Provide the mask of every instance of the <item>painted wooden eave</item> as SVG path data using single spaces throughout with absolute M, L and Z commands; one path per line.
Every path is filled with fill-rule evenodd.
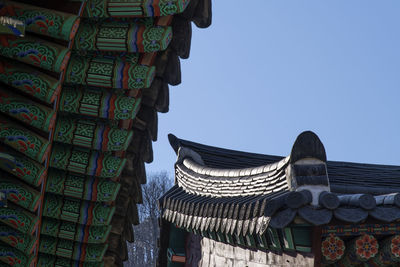
M 181 80 L 179 57 L 187 58 L 189 54 L 191 33 L 190 21 L 209 20 L 211 13 L 204 12 L 202 1 L 176 1 L 177 9 L 162 1 L 155 7 L 156 14 L 168 16 L 144 19 L 142 14 L 138 20 L 128 16 L 122 20 L 118 18 L 112 23 L 99 23 L 95 17 L 81 20 L 78 9 L 75 14 L 62 12 L 57 9 L 72 11 L 81 4 L 67 2 L 62 7 L 50 1 L 44 8 L 31 3 L 27 5 L 8 0 L 2 12 L 20 14 L 25 11 L 23 19 L 26 24 L 26 37 L 22 39 L 2 35 L 0 47 L 0 79 L 4 84 L 1 90 L 8 94 L 5 100 L 12 98 L 21 104 L 23 115 L 16 115 L 13 108 L 4 103 L 1 107 L 7 123 L 23 130 L 24 139 L 28 134 L 48 141 L 50 157 L 32 154 L 30 158 L 20 152 L 11 144 L 0 149 L 7 157 L 2 157 L 0 168 L 16 179 L 41 192 L 38 216 L 41 227 L 35 227 L 33 244 L 37 247 L 40 230 L 45 236 L 51 236 L 61 243 L 67 240 L 75 242 L 83 254 L 86 250 L 86 243 L 109 244 L 97 258 L 108 266 L 119 265 L 127 259 L 126 240 L 133 242 L 132 223 L 138 223 L 136 203 L 141 202 L 140 184 L 145 182 L 144 162 L 152 162 L 151 142 L 157 139 L 157 111 L 166 112 L 168 108 L 168 84 L 179 84 Z M 80 210 L 81 218 L 97 215 L 91 211 L 85 211 L 85 207 L 106 211 L 102 222 L 106 230 L 97 240 L 84 240 L 77 234 L 98 226 L 90 226 L 80 218 L 76 221 L 73 212 L 65 210 L 66 204 L 72 204 Z M 108 28 L 121 29 L 128 26 L 128 34 L 135 34 L 135 40 L 126 44 L 125 54 L 113 46 L 107 46 L 103 34 Z M 42 252 L 30 265 L 51 266 L 55 263 L 64 266 L 75 264 L 76 256 L 68 260 L 66 254 L 50 255 L 48 250 Z M 90 23 L 100 35 L 91 44 L 102 48 L 96 49 L 83 48 L 75 39 L 83 37 L 81 33 Z M 92 132 L 84 130 L 87 135 L 79 136 L 77 129 L 83 129 L 86 120 L 96 127 Z M 47 210 L 43 214 L 51 217 L 39 217 L 50 204 L 63 206 L 56 215 Z M 105 76 L 100 70 L 111 65 L 115 75 L 108 76 L 109 80 L 98 82 Z M 27 114 L 38 106 L 44 119 L 31 122 L 28 117 L 35 118 L 35 114 Z M 60 18 L 62 31 L 56 32 L 49 16 Z M 56 221 L 58 231 L 52 232 L 47 228 L 55 224 L 46 224 L 49 220 Z M 64 128 L 70 126 L 75 129 L 73 136 L 67 136 Z M 77 71 L 82 61 L 86 69 L 82 78 Z M 126 134 L 126 138 L 116 142 L 112 137 Z M 188 13 L 176 19 L 173 15 L 184 11 Z M 98 106 L 89 101 L 98 98 Z M 77 159 L 81 157 L 88 160 L 87 164 Z M 94 266 L 87 262 L 82 262 L 83 266 Z M 55 121 L 54 116 L 56 111 L 60 113 Z M 63 227 L 68 225 L 71 229 L 67 231 Z M 86 12 L 83 4 L 80 12 Z M 104 191 L 101 187 L 111 187 Z M 89 136 L 94 136 L 91 143 Z

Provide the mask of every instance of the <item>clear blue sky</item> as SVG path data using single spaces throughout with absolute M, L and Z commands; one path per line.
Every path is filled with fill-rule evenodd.
M 146 167 L 149 173 L 164 170 L 172 174 L 176 157 L 168 142 L 167 134 L 172 133 L 179 137 L 206 144 L 244 151 L 284 156 L 288 155 L 297 135 L 306 130 L 313 130 L 324 143 L 329 160 L 400 165 L 400 0 L 337 0 L 333 1 L 311 0 L 262 0 L 244 1 L 234 0 L 226 1 L 213 1 L 213 23 L 208 29 L 197 29 L 194 25 L 190 58 L 181 61 L 182 73 L 182 85 L 170 87 L 170 112 L 159 115 L 159 133 L 157 142 L 153 143 L 154 162 Z

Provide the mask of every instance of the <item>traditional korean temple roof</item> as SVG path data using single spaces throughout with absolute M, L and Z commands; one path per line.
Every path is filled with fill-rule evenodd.
M 162 218 L 182 229 L 209 237 L 216 233 L 224 235 L 240 237 L 253 236 L 263 236 L 267 229 L 284 229 L 290 225 L 303 223 L 314 226 L 347 225 L 354 230 L 363 227 L 354 227 L 367 222 L 375 223 L 376 227 L 397 222 L 400 218 L 400 166 L 353 163 L 349 162 L 327 161 L 325 149 L 319 138 L 313 132 L 304 132 L 297 137 L 289 156 L 285 157 L 242 152 L 209 146 L 177 138 L 173 135 L 169 135 L 169 140 L 178 157 L 175 167 L 175 185 L 160 200 L 160 207 L 162 211 Z
M 157 141 L 157 112 L 167 112 L 169 103 L 169 86 L 181 83 L 180 58 L 189 58 L 192 22 L 203 29 L 211 24 L 211 0 L 162 0 L 158 1 L 132 0 L 123 1 L 111 0 L 66 0 L 61 2 L 46 0 L 15 1 L 1 0 L 0 5 L 0 16 L 7 18 L 0 21 L 9 34 L 0 36 L 0 238 L 0 264 L 19 266 L 119 266 L 128 258 L 126 241 L 134 242 L 132 224 L 139 224 L 136 204 L 141 202 L 141 184 L 146 182 L 144 162 L 152 162 L 152 141 Z M 22 22 L 14 27 L 10 24 Z
M 388 165 L 369 164 L 337 161 L 330 161 L 326 161 L 331 191 L 343 192 L 344 189 L 349 193 L 355 193 L 359 192 L 366 193 L 371 192 L 371 194 L 394 192 L 400 191 L 400 182 L 398 179 L 400 176 L 400 166 Z M 217 169 L 237 169 L 257 167 L 270 164 L 275 163 L 284 159 L 284 157 L 280 156 L 260 154 L 238 151 L 210 146 L 178 138 L 173 135 L 169 135 L 169 142 L 177 154 L 180 146 L 191 149 L 200 155 L 203 161 L 205 166 Z M 351 187 L 346 186 L 351 184 Z

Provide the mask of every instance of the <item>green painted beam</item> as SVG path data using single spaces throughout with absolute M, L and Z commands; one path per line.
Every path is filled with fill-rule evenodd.
M 270 249 L 275 250 L 281 250 L 282 248 L 278 233 L 277 229 L 272 228 L 268 228 L 267 230 L 268 236 L 270 243 Z
M 295 251 L 293 250 L 295 250 L 294 238 L 293 237 L 292 228 L 288 227 L 287 227 L 282 230 L 283 236 L 283 245 L 285 250 Z

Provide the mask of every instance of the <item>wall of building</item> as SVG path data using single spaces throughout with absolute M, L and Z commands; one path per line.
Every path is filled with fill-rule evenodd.
M 201 259 L 198 266 L 205 267 L 266 267 L 289 266 L 294 266 L 298 267 L 303 266 L 305 267 L 314 266 L 314 259 L 311 257 L 306 257 L 297 253 L 290 254 L 282 253 L 281 255 L 270 252 L 255 250 L 255 251 L 239 247 L 235 247 L 206 238 L 202 238 L 201 243 Z

